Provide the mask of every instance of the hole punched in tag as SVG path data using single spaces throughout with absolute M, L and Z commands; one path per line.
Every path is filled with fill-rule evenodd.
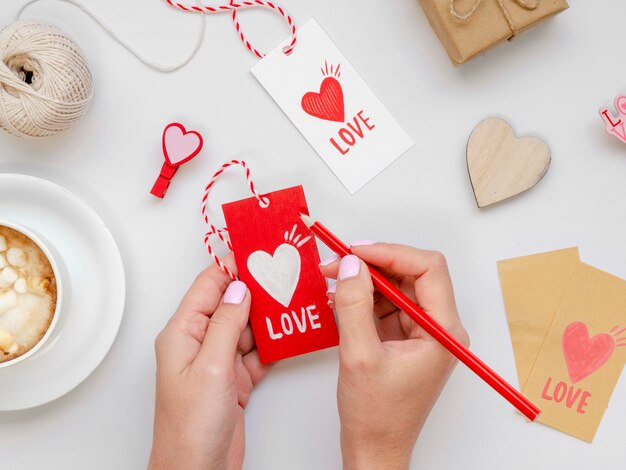
M 229 0 L 228 4 L 215 5 L 189 4 L 182 3 L 176 0 L 165 0 L 172 7 L 187 12 L 205 14 L 230 12 L 233 23 L 240 39 L 247 49 L 261 59 L 267 55 L 255 48 L 247 38 L 239 22 L 238 15 L 238 11 L 241 9 L 265 8 L 270 9 L 282 16 L 289 27 L 291 35 L 290 43 L 287 47 L 286 53 L 290 53 L 294 47 L 297 40 L 295 23 L 289 14 L 279 5 L 275 1 L 263 0 L 242 1 L 238 3 L 234 0 Z

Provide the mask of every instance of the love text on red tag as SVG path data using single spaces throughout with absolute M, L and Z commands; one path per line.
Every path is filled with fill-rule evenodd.
M 315 240 L 307 227 L 302 223 L 299 214 L 309 214 L 302 185 L 263 195 L 263 199 L 269 198 L 269 206 L 263 207 L 255 197 L 229 203 L 222 206 L 240 279 L 247 284 L 252 296 L 250 319 L 261 361 L 266 363 L 338 345 L 338 334 L 333 313 L 327 303 L 325 281 L 318 267 L 320 260 Z

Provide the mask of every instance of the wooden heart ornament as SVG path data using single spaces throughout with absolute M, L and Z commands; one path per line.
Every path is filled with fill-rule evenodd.
M 479 123 L 472 132 L 467 145 L 467 166 L 476 201 L 479 207 L 484 207 L 501 201 L 528 190 L 540 181 L 548 169 L 551 157 L 548 145 L 542 140 L 533 136 L 516 137 L 514 131 L 506 121 L 498 118 L 488 118 Z

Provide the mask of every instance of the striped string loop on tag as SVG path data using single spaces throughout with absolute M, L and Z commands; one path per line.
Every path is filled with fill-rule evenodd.
M 217 266 L 221 269 L 233 280 L 237 280 L 237 276 L 228 268 L 214 251 L 210 243 L 211 236 L 217 236 L 232 252 L 232 246 L 227 236 L 228 228 L 216 228 L 209 220 L 207 204 L 209 195 L 218 178 L 228 168 L 232 166 L 241 166 L 245 171 L 246 178 L 249 188 L 253 195 L 258 201 L 260 206 L 264 208 L 269 206 L 270 202 L 268 198 L 259 194 L 251 177 L 251 172 L 245 161 L 239 160 L 232 160 L 223 164 L 218 171 L 214 174 L 205 188 L 202 200 L 201 212 L 203 218 L 209 229 L 204 238 L 204 243 L 210 256 L 212 257 Z
M 267 8 L 272 10 L 281 15 L 289 25 L 291 36 L 291 41 L 285 48 L 283 52 L 288 55 L 292 52 L 297 39 L 296 32 L 296 27 L 290 15 L 286 13 L 284 9 L 275 3 L 263 0 L 252 0 L 240 1 L 230 0 L 229 4 L 218 5 L 214 6 L 184 4 L 173 0 L 165 0 L 170 6 L 187 12 L 204 13 L 215 13 L 232 12 L 232 18 L 237 32 L 241 40 L 248 50 L 255 54 L 258 58 L 263 58 L 265 54 L 256 49 L 249 41 L 244 34 L 237 17 L 237 12 L 239 9 L 252 8 Z

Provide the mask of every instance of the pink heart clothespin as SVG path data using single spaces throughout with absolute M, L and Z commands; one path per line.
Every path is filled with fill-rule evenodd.
M 201 151 L 203 144 L 202 136 L 196 131 L 190 130 L 188 132 L 182 124 L 174 122 L 167 125 L 163 131 L 162 142 L 162 147 L 165 160 L 160 173 L 151 191 L 151 194 L 160 198 L 164 197 L 172 179 L 179 167 L 193 158 Z

